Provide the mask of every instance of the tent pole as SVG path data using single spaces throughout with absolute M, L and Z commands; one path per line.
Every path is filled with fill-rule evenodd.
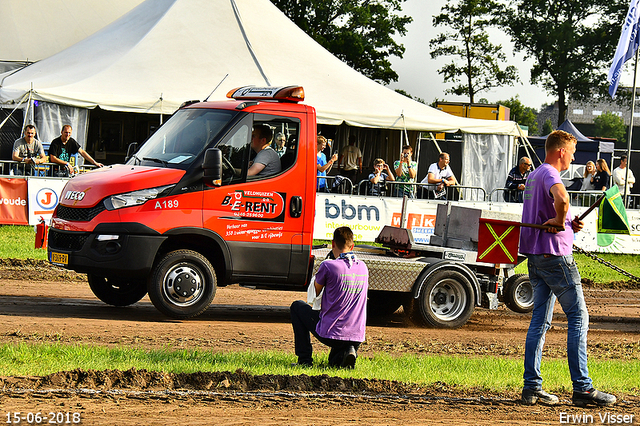
M 18 104 L 4 120 L 0 124 L 0 130 L 3 127 L 12 115 L 25 101 L 25 100 L 28 96 L 28 94 L 25 94 L 22 98 Z
M 30 110 L 33 106 L 32 104 L 32 100 L 33 84 L 31 84 L 31 88 L 28 94 L 27 106 L 23 119 L 23 125 L 21 131 L 21 135 L 24 130 L 25 126 L 28 124 L 27 122 Z
M 625 183 L 623 192 L 623 196 L 624 206 L 627 207 L 627 200 L 628 196 L 627 191 L 627 181 L 629 173 L 632 138 L 633 131 L 634 115 L 636 95 L 636 89 L 637 85 L 636 82 L 637 78 L 638 60 L 638 51 L 636 48 L 635 56 L 634 75 L 632 97 L 632 102 L 630 119 L 629 132 L 627 152 L 627 164 L 625 172 Z

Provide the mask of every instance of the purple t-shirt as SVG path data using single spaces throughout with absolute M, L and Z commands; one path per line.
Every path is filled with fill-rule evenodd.
M 556 216 L 553 197 L 550 191 L 551 187 L 556 184 L 563 184 L 558 171 L 546 162 L 529 174 L 524 192 L 522 222 L 526 223 L 541 224 Z M 519 251 L 524 254 L 550 254 L 560 256 L 572 254 L 572 250 L 574 235 L 571 224 L 571 214 L 569 209 L 565 219 L 565 230 L 556 234 L 539 229 L 527 227 L 521 227 L 520 234 L 520 244 Z
M 347 259 L 339 258 L 334 260 L 326 260 L 322 262 L 316 275 L 316 282 L 325 286 L 321 305 L 320 318 L 315 330 L 319 336 L 336 340 L 360 342 L 365 341 L 366 315 L 366 306 L 368 286 L 368 270 L 364 262 L 357 260 L 350 265 Z

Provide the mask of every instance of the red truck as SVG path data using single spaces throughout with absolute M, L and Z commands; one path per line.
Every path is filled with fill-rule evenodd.
M 161 127 L 122 165 L 115 165 L 80 175 L 68 181 L 52 219 L 49 234 L 48 257 L 52 263 L 87 274 L 90 287 L 96 296 L 107 304 L 125 306 L 135 303 L 147 294 L 158 310 L 172 318 L 191 318 L 204 312 L 213 300 L 217 287 L 237 283 L 253 287 L 304 291 L 321 255 L 312 251 L 316 193 L 316 115 L 313 107 L 299 103 L 305 97 L 302 87 L 289 86 L 277 88 L 244 87 L 229 92 L 227 101 L 192 103 L 181 108 Z M 370 304 L 391 312 L 403 304 L 423 322 L 440 327 L 457 327 L 465 323 L 476 306 L 497 307 L 495 302 L 509 276 L 514 278 L 512 267 L 498 268 L 494 265 L 473 265 L 469 253 L 459 249 L 423 246 L 423 255 L 412 259 L 390 258 L 381 250 L 371 262 Z M 269 176 L 246 176 L 254 154 L 251 146 L 252 128 L 261 123 L 286 136 L 286 152 L 280 157 L 281 171 Z M 522 292 L 521 277 L 514 276 L 519 279 L 517 289 L 510 290 L 509 302 Z M 455 272 L 432 284 L 428 281 L 444 271 Z M 520 298 L 514 309 L 529 309 L 528 300 Z M 415 244 L 413 252 L 421 253 Z

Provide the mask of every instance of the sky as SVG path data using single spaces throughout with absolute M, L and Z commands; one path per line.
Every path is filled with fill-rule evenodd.
M 398 81 L 387 86 L 393 89 L 402 89 L 412 96 L 421 98 L 429 104 L 436 99 L 448 101 L 457 101 L 468 102 L 468 97 L 447 95 L 443 92 L 452 84 L 444 84 L 442 75 L 438 74 L 438 70 L 446 62 L 451 60 L 447 57 L 440 57 L 436 59 L 431 59 L 429 51 L 429 41 L 447 28 L 443 27 L 433 27 L 431 18 L 439 13 L 446 0 L 407 0 L 403 5 L 403 14 L 413 17 L 413 22 L 407 26 L 407 34 L 403 37 L 397 37 L 396 40 L 404 45 L 406 50 L 402 59 L 395 57 L 390 58 L 393 68 L 399 76 Z M 497 30 L 490 33 L 490 41 L 494 44 L 501 44 L 509 64 L 517 67 L 519 71 L 520 81 L 513 86 L 508 86 L 477 94 L 475 99 L 486 98 L 490 104 L 519 95 L 524 105 L 539 110 L 542 105 L 555 102 L 556 98 L 546 93 L 541 86 L 530 85 L 530 71 L 533 59 L 524 60 L 524 53 L 513 54 L 513 47 L 508 36 Z M 620 85 L 632 86 L 632 75 L 627 71 L 627 75 L 622 77 Z

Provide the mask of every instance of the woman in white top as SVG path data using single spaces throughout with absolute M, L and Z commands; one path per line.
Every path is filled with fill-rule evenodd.
M 584 174 L 582 185 L 579 191 L 591 191 L 595 190 L 594 182 L 593 184 L 592 180 L 596 173 L 596 167 L 594 161 L 588 161 L 586 164 Z

